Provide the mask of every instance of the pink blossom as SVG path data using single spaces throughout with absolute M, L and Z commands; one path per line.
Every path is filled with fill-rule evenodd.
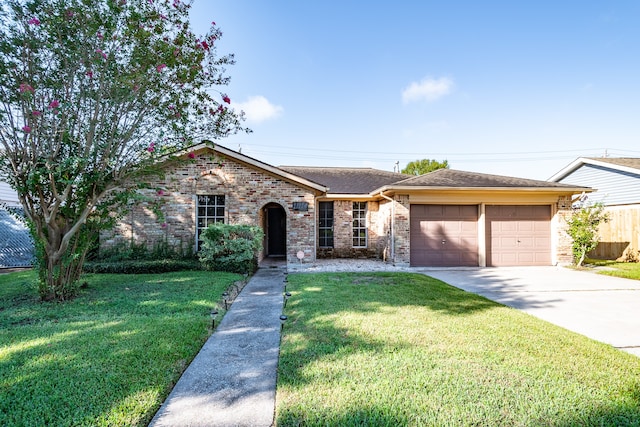
M 210 47 L 209 48 L 209 44 L 205 41 L 204 40 L 201 44 L 203 49 L 207 51 L 208 51 Z
M 166 20 L 168 19 L 166 15 L 162 14 L 159 15 L 161 19 Z
M 30 85 L 26 83 L 21 83 L 19 87 L 19 91 L 20 93 L 29 92 L 33 93 L 34 91 L 33 87 Z
M 30 133 L 31 131 L 31 127 L 27 125 L 23 126 L 22 130 L 26 133 Z
M 162 228 L 166 228 L 167 227 L 167 223 L 165 222 L 164 221 L 161 225 Z
M 66 16 L 69 17 L 69 18 L 74 16 L 74 14 L 73 10 L 69 9 L 66 12 Z
M 148 146 L 147 151 L 151 153 L 154 152 L 155 148 L 155 143 L 153 142 Z
M 53 109 L 58 108 L 60 105 L 59 101 L 54 99 L 49 105 L 48 108 Z
M 105 59 L 107 59 L 107 56 L 105 52 L 100 49 L 96 49 L 95 52 L 99 54 Z
M 157 191 L 157 195 L 161 196 L 164 195 L 164 191 L 161 189 Z
M 42 114 L 42 112 L 38 110 L 33 110 L 32 113 L 32 115 L 38 117 L 36 116 L 41 116 Z
M 180 0 L 174 0 L 173 2 L 173 6 L 177 8 L 180 4 Z
M 89 78 L 93 78 L 93 72 L 90 70 L 85 73 Z
M 140 87 L 140 86 L 136 84 L 136 85 L 133 86 L 133 91 L 135 92 L 139 91 Z
M 177 57 L 180 53 L 180 49 L 178 48 L 176 48 L 173 53 L 173 55 Z
M 97 35 L 98 38 L 102 40 L 103 38 L 104 40 L 104 37 L 102 33 L 100 32 L 98 32 Z
M 28 20 L 28 24 L 32 25 L 36 25 L 37 26 L 41 24 L 41 20 L 40 22 L 38 18 L 32 17 L 34 18 L 32 18 Z
M 190 159 L 194 159 L 195 158 L 195 154 L 194 152 L 190 152 L 189 154 L 188 152 L 188 156 Z
M 217 22 L 213 21 L 210 23 L 214 26 L 217 24 L 215 23 Z
M 166 69 L 166 64 L 161 64 L 156 67 L 156 68 L 158 72 L 162 72 L 165 67 Z
M 232 103 L 231 102 L 230 98 L 225 94 L 223 94 L 222 97 L 223 101 L 228 104 Z

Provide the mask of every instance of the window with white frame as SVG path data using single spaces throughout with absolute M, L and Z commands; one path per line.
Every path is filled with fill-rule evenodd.
M 224 223 L 225 211 L 225 195 L 199 195 L 197 198 L 197 235 L 198 251 L 200 248 L 201 242 L 200 237 L 201 233 L 210 225 L 219 222 Z
M 319 239 L 318 246 L 324 248 L 332 248 L 334 244 L 333 232 L 334 214 L 333 200 L 328 202 L 319 202 L 319 209 L 318 216 L 319 223 L 318 225 Z
M 353 202 L 352 209 L 352 213 L 353 219 L 352 223 L 353 243 L 353 247 L 359 248 L 362 247 L 367 247 L 367 202 Z

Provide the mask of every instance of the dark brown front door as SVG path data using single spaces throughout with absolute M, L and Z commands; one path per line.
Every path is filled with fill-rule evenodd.
M 278 205 L 270 205 L 265 208 L 266 214 L 266 229 L 265 231 L 267 243 L 267 256 L 282 256 L 286 255 L 286 214 L 283 208 Z

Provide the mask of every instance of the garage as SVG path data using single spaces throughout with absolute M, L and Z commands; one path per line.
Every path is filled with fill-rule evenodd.
M 411 204 L 410 209 L 410 266 L 478 266 L 478 205 L 433 205 Z
M 487 266 L 530 266 L 551 265 L 551 207 L 547 205 L 531 206 L 507 205 L 486 205 L 485 210 L 486 224 Z

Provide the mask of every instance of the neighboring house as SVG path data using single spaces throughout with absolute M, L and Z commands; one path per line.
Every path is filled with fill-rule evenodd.
M 0 268 L 29 267 L 33 264 L 34 250 L 33 242 L 28 229 L 23 219 L 22 207 L 20 206 L 17 195 L 8 184 L 0 181 Z
M 323 257 L 377 257 L 398 265 L 435 266 L 551 265 L 570 263 L 572 259 L 570 243 L 562 217 L 570 213 L 572 197 L 591 190 L 587 187 L 443 169 L 418 177 L 367 168 L 296 167 L 275 167 L 219 145 L 202 144 L 191 148 L 193 160 L 178 166 L 168 166 L 164 178 L 153 183 L 147 193 L 150 201 L 137 204 L 111 233 L 102 235 L 102 247 L 133 243 L 153 245 L 163 241 L 174 247 L 197 248 L 198 234 L 212 222 L 259 225 L 265 232 L 265 243 L 261 257 L 285 257 L 289 263 L 310 262 Z M 159 210 L 164 214 L 161 220 L 154 214 Z
M 592 202 L 602 202 L 605 206 L 610 215 L 610 222 L 600 225 L 599 232 L 601 240 L 597 248 L 588 255 L 601 259 L 615 259 L 621 256 L 626 249 L 640 249 L 640 158 L 589 158 L 583 157 L 577 159 L 550 178 L 549 181 L 574 185 L 581 185 L 591 187 L 598 190 L 588 196 L 588 200 Z

